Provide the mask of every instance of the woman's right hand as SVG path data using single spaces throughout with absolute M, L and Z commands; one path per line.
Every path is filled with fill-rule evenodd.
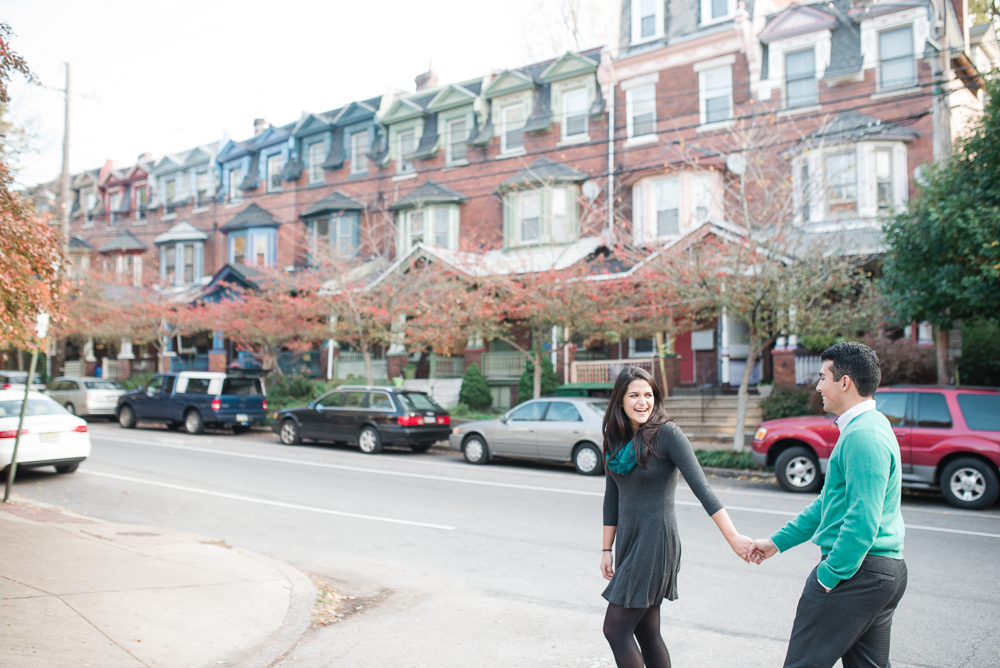
M 600 569 L 602 574 L 606 580 L 611 580 L 614 574 L 613 565 L 613 556 L 611 551 L 603 551 L 600 565 Z

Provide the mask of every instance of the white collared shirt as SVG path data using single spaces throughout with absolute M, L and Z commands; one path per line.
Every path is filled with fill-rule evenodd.
M 849 409 L 839 416 L 834 422 L 841 431 L 856 417 L 867 411 L 876 409 L 876 401 L 873 399 L 863 401 Z

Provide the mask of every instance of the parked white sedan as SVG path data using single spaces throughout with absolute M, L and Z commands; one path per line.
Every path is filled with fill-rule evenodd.
M 69 413 L 61 406 L 50 398 L 36 392 L 29 393 L 18 453 L 18 466 L 29 468 L 51 465 L 60 473 L 72 473 L 90 453 L 91 447 L 86 421 Z M 24 400 L 24 392 L 0 390 L 0 469 L 6 469 L 11 462 L 21 407 Z

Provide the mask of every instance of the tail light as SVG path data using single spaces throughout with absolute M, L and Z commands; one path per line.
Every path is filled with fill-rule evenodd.
M 401 426 L 417 426 L 426 424 L 422 416 L 399 416 L 397 419 L 398 424 Z
M 437 416 L 436 421 L 437 425 L 450 425 L 450 415 L 445 415 L 443 416 Z
M 12 430 L 0 431 L 0 439 L 11 439 L 16 438 L 17 434 L 17 430 Z M 21 435 L 25 435 L 29 433 L 29 429 L 21 429 Z
M 5 382 L 2 387 L 3 390 L 10 390 L 12 387 L 11 383 L 7 382 Z
M 221 400 L 217 398 L 212 400 L 211 405 L 211 409 L 214 411 L 220 411 L 221 409 Z
M 87 433 L 88 430 L 87 425 L 79 425 L 73 429 L 74 432 L 83 433 Z
M 89 392 L 87 392 L 85 396 L 86 396 L 86 400 L 89 402 L 93 400 L 93 393 Z
M 263 403 L 262 407 L 265 412 L 267 409 L 267 400 L 263 398 L 262 405 Z

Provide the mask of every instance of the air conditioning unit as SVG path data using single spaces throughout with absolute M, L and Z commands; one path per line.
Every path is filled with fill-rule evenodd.
M 709 351 L 715 349 L 715 329 L 708 329 L 710 330 L 696 331 L 692 332 L 691 337 L 691 345 L 693 351 Z

